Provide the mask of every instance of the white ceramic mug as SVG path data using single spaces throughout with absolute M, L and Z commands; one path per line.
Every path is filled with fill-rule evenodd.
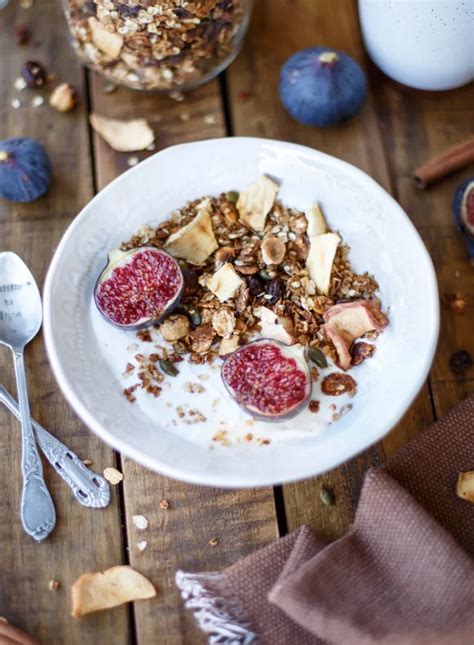
M 359 0 L 359 14 L 362 32 L 367 51 L 374 62 L 383 72 L 395 80 L 408 86 L 426 90 L 447 90 L 461 86 L 474 80 L 474 0 Z

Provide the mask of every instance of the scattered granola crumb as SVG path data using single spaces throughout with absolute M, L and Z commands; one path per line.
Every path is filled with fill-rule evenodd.
M 172 91 L 170 92 L 169 93 L 169 97 L 178 102 L 182 102 L 183 101 L 185 97 L 183 92 L 177 91 Z
M 178 116 L 180 116 L 180 120 L 184 122 L 188 122 L 189 121 L 191 117 L 189 113 L 190 112 L 183 112 Z
M 108 467 L 104 469 L 103 474 L 104 478 L 112 485 L 116 485 L 121 482 L 124 478 L 123 474 L 114 467 Z
M 330 396 L 338 396 L 347 393 L 353 396 L 356 392 L 356 382 L 350 375 L 339 372 L 335 372 L 330 374 L 323 379 L 321 388 L 323 393 Z
M 139 387 L 139 383 L 124 389 L 123 392 L 124 396 L 126 397 L 128 401 L 132 403 L 136 401 L 136 398 L 134 394 L 135 390 Z
M 226 447 L 230 446 L 231 444 L 227 436 L 227 431 L 225 430 L 220 430 L 216 432 L 212 438 L 213 441 L 222 445 Z
M 247 433 L 244 438 L 246 441 L 251 442 L 253 439 L 254 435 L 251 433 Z
M 177 413 L 179 418 L 184 418 L 185 416 L 185 411 L 183 407 L 184 406 L 178 406 L 176 407 L 176 411 Z
M 320 409 L 320 401 L 316 400 L 311 400 L 309 403 L 309 408 L 310 412 L 314 413 L 318 413 Z
M 257 440 L 257 444 L 261 446 L 264 445 L 270 445 L 271 441 L 270 439 L 266 438 L 258 438 Z
M 133 515 L 132 517 L 132 521 L 136 528 L 140 530 L 144 530 L 148 528 L 148 520 L 142 515 Z
M 253 419 L 246 419 L 244 422 L 244 426 L 249 427 L 253 427 L 254 423 L 255 425 L 255 420 Z
M 212 401 L 212 407 L 215 408 L 220 404 L 221 400 L 222 399 L 218 398 Z
M 189 410 L 188 415 L 192 419 L 185 419 L 183 422 L 187 425 L 193 425 L 199 423 L 205 422 L 208 420 L 207 419 L 200 411 L 192 409 L 193 410 Z
M 81 461 L 84 465 L 88 467 L 93 465 L 94 462 L 92 460 L 88 459 L 85 459 Z
M 219 541 L 217 537 L 212 537 L 208 542 L 209 545 L 213 547 L 218 545 L 219 543 Z
M 20 0 L 19 3 L 20 7 L 23 9 L 30 9 L 33 5 L 33 0 Z
M 21 76 L 17 78 L 14 83 L 14 86 L 17 91 L 21 91 L 27 87 L 27 84 L 25 80 L 25 79 Z
M 146 549 L 147 545 L 147 541 L 145 540 L 141 541 L 138 541 L 136 545 L 139 551 L 143 551 Z
M 59 589 L 60 589 L 61 585 L 60 581 L 59 581 L 55 579 L 51 579 L 49 583 L 49 589 L 55 591 Z
M 44 103 L 44 99 L 42 96 L 38 95 L 34 97 L 33 98 L 31 102 L 32 107 L 39 107 L 43 105 Z
M 151 342 L 153 341 L 151 333 L 149 329 L 144 329 L 136 332 L 136 335 L 139 340 L 143 342 Z
M 319 376 L 319 372 L 317 368 L 313 366 L 310 370 L 312 382 L 313 381 L 315 382 L 318 381 Z
M 127 165 L 130 167 L 136 166 L 139 162 L 140 161 L 138 157 L 136 156 L 132 156 L 127 159 Z
M 128 378 L 134 371 L 135 370 L 135 366 L 132 363 L 128 362 L 124 371 L 122 375 L 124 378 Z
M 217 119 L 216 115 L 212 114 L 209 114 L 204 117 L 204 122 L 207 124 L 211 125 L 217 123 Z
M 442 300 L 445 306 L 449 307 L 453 313 L 458 314 L 464 314 L 466 309 L 467 302 L 467 298 L 458 293 L 448 293 L 443 295 Z
M 198 375 L 198 377 L 201 381 L 205 381 L 209 380 L 210 377 L 209 374 L 202 374 Z
M 166 510 L 169 509 L 170 505 L 169 501 L 165 499 L 161 499 L 159 503 L 159 505 L 162 510 Z
M 11 106 L 15 109 L 17 109 L 21 107 L 21 103 L 19 99 L 15 98 L 11 100 Z
M 137 351 L 139 349 L 139 345 L 135 343 L 131 343 L 127 348 L 128 351 L 132 352 L 132 353 Z
M 206 391 L 206 388 L 202 385 L 198 383 L 186 382 L 183 387 L 186 392 L 191 393 L 202 393 Z
M 376 346 L 372 344 L 364 342 L 358 342 L 354 343 L 350 351 L 351 355 L 351 364 L 354 366 L 360 365 L 364 361 L 372 356 L 375 350 Z

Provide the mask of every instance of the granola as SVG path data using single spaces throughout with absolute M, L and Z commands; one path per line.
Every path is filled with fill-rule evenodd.
M 191 88 L 209 79 L 230 63 L 240 46 L 246 29 L 251 3 L 247 0 L 202 0 L 198 2 L 189 0 L 64 0 L 65 10 L 73 45 L 79 57 L 93 69 L 105 76 L 109 82 L 123 84 L 136 89 L 159 90 L 165 91 Z

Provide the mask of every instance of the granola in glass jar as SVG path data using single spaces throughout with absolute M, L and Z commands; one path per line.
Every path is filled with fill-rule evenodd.
M 211 79 L 231 63 L 239 51 L 248 23 L 253 0 L 115 0 L 62 0 L 74 48 L 79 56 L 89 67 L 105 76 L 109 81 L 138 89 L 153 90 L 170 92 L 191 89 Z

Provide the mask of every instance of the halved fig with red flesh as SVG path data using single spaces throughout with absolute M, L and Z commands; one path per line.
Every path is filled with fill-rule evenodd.
M 244 410 L 256 418 L 268 421 L 280 421 L 293 417 L 308 403 L 311 392 L 311 380 L 308 366 L 303 354 L 303 348 L 299 346 L 288 347 L 279 342 L 268 339 L 259 339 L 240 348 L 231 354 L 224 362 L 221 373 L 224 384 L 229 393 Z
M 117 249 L 109 255 L 108 264 L 97 281 L 94 296 L 97 307 L 107 321 L 118 327 L 130 330 L 136 330 L 150 326 L 160 320 L 178 304 L 184 288 L 184 278 L 179 265 L 175 259 L 163 251 L 153 247 L 145 247 L 123 252 Z

